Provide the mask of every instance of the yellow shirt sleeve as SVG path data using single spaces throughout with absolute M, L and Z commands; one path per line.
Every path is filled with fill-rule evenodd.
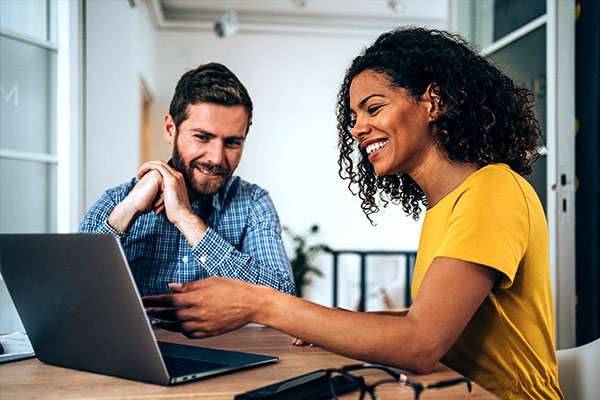
M 449 257 L 486 266 L 498 271 L 503 275 L 498 287 L 505 289 L 511 286 L 529 240 L 529 211 L 522 189 L 511 174 L 503 171 L 498 171 L 474 182 L 458 197 L 451 212 L 446 232 L 434 257 Z

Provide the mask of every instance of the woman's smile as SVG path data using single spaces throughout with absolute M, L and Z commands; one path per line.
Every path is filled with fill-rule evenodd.
M 386 139 L 384 139 L 373 143 L 366 146 L 365 150 L 368 156 L 369 161 L 372 163 L 374 159 L 378 156 L 378 154 L 386 148 L 386 145 L 390 142 Z

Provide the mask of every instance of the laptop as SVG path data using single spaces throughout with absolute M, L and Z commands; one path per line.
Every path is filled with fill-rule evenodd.
M 120 243 L 115 237 L 107 234 L 1 234 L 0 239 L 0 270 L 38 359 L 49 364 L 164 385 L 171 385 L 205 378 L 251 367 L 277 362 L 277 357 L 162 342 L 157 342 Z

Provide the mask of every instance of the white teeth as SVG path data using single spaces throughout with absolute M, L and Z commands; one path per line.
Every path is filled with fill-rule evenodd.
M 202 168 L 198 168 L 203 174 L 208 175 L 214 175 L 213 173 L 209 172 L 209 171 Z
M 366 147 L 366 151 L 368 155 L 369 154 L 376 150 L 377 150 L 387 145 L 388 141 L 389 140 L 384 140 L 377 142 L 373 143 Z

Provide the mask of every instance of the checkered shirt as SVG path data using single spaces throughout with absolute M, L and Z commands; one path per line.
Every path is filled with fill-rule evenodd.
M 191 247 L 183 235 L 166 217 L 164 212 L 157 216 L 150 210 L 137 218 L 126 233 L 118 233 L 106 221 L 116 205 L 124 199 L 138 181 L 134 177 L 130 182 L 108 189 L 86 214 L 80 228 L 81 233 L 109 233 L 119 238 L 142 296 L 169 292 L 168 282 L 186 282 L 216 276 L 240 279 L 255 284 L 266 285 L 286 293 L 295 294 L 296 290 L 290 265 L 284 250 L 278 216 L 272 201 L 267 191 L 238 177 L 231 177 L 217 195 L 213 195 L 212 201 L 193 200 L 191 204 L 192 209 L 208 226 L 207 232 L 196 246 Z

